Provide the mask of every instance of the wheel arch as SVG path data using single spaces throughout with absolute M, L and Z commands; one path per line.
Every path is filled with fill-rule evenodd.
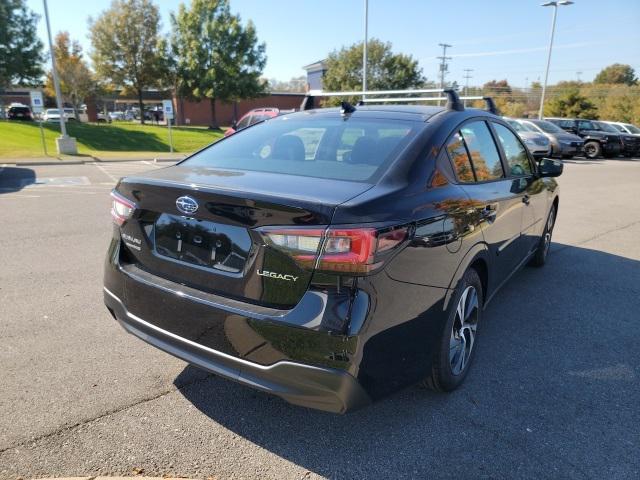
M 483 300 L 489 297 L 488 293 L 490 282 L 491 271 L 490 266 L 488 245 L 484 242 L 479 242 L 469 249 L 463 258 L 455 272 L 451 280 L 445 300 L 444 308 L 448 310 L 451 301 L 453 297 L 458 284 L 464 275 L 468 268 L 473 267 L 477 271 L 482 283 L 483 292 Z

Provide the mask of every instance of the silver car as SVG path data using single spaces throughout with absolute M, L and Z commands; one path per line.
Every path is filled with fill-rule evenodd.
M 551 156 L 551 144 L 549 139 L 544 135 L 526 128 L 518 121 L 507 117 L 503 117 L 514 129 L 526 145 L 529 150 L 536 159 L 547 157 Z
M 567 132 L 561 128 L 550 122 L 545 120 L 531 119 L 518 119 L 517 121 L 522 124 L 525 128 L 544 135 L 548 138 L 551 144 L 551 152 L 550 156 L 554 157 L 569 158 L 582 153 L 583 146 L 584 142 L 582 138 L 574 134 Z

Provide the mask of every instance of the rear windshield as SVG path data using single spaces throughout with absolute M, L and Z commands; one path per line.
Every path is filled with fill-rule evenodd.
M 411 121 L 347 118 L 303 118 L 299 117 L 282 117 L 259 124 L 230 136 L 188 159 L 182 165 L 266 172 L 361 182 L 372 182 L 384 172 L 396 153 L 413 138 L 421 123 Z

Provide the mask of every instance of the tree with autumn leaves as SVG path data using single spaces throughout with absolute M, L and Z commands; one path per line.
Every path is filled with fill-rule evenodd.
M 54 52 L 63 101 L 69 104 L 73 107 L 76 119 L 78 117 L 78 113 L 81 106 L 85 101 L 87 97 L 94 93 L 96 89 L 96 82 L 86 62 L 83 57 L 82 49 L 79 43 L 75 40 L 71 40 L 68 32 L 59 32 L 55 38 Z M 46 94 L 51 97 L 55 97 L 55 91 L 51 72 L 49 71 L 46 76 L 45 89 Z

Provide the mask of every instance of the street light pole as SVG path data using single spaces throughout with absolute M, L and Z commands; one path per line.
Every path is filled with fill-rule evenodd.
M 55 140 L 58 148 L 58 153 L 69 154 L 77 154 L 77 149 L 75 139 L 67 136 L 65 114 L 63 109 L 62 98 L 59 81 L 58 74 L 56 67 L 55 56 L 52 39 L 48 11 L 47 0 L 43 0 L 48 39 L 52 68 L 52 75 L 56 97 L 56 101 L 58 109 L 60 121 L 61 135 L 62 136 Z
M 363 56 L 363 81 L 362 86 L 363 92 L 362 99 L 365 100 L 365 93 L 367 89 L 367 69 L 368 57 L 367 59 L 368 51 L 368 0 L 364 0 L 364 33 Z
M 52 68 L 52 74 L 57 104 L 60 116 L 61 135 L 65 137 L 67 136 L 63 107 L 61 99 L 61 94 L 57 70 L 56 68 L 55 55 L 53 47 L 48 11 L 47 0 L 43 0 L 45 17 L 46 23 Z
M 550 1 L 540 5 L 545 7 L 549 6 L 553 6 L 552 24 L 549 45 L 546 69 L 545 75 L 545 79 L 543 84 L 538 118 L 541 120 L 543 116 L 544 101 L 548 79 L 550 64 L 554 37 L 558 6 L 567 6 L 572 4 L 575 2 L 568 0 L 563 0 L 559 1 Z

